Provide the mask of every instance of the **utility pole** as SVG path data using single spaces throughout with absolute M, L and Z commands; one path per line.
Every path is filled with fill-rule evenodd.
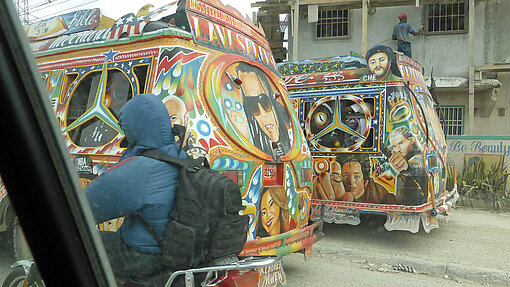
M 22 23 L 23 24 L 29 24 L 29 15 L 28 0 L 14 0 L 14 4 L 19 16 Z

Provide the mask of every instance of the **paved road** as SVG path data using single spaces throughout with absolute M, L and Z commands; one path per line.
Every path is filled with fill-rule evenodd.
M 500 214 L 470 209 L 456 209 L 448 218 L 448 224 L 440 217 L 440 228 L 433 230 L 428 234 L 422 231 L 416 234 L 397 231 L 388 232 L 383 227 L 384 219 L 377 216 L 362 217 L 362 224 L 357 226 L 326 224 L 324 229 L 325 237 L 314 246 L 314 255 L 311 260 L 305 263 L 301 255 L 295 254 L 284 258 L 284 267 L 287 274 L 289 286 L 442 286 L 510 286 L 510 214 Z M 416 268 L 417 273 L 396 272 L 392 269 L 397 263 Z
M 284 257 L 284 265 L 289 287 L 311 286 L 389 286 L 394 287 L 403 286 L 452 286 L 456 287 L 473 286 L 510 286 L 510 214 L 500 214 L 470 209 L 456 209 L 448 219 L 448 224 L 440 217 L 440 228 L 433 230 L 428 234 L 422 231 L 416 234 L 397 231 L 388 232 L 383 228 L 384 218 L 375 216 L 363 217 L 360 226 L 325 224 L 324 230 L 326 237 L 314 246 L 314 254 L 308 262 L 304 262 L 303 255 L 295 254 Z M 0 251 L 0 283 L 4 279 L 14 259 L 4 249 Z M 417 273 L 395 272 L 392 267 L 397 264 L 402 264 L 415 268 Z

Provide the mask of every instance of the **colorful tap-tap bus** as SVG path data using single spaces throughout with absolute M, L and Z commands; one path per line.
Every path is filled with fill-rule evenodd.
M 373 213 L 388 216 L 384 227 L 388 230 L 405 230 L 418 233 L 421 222 L 426 232 L 438 227 L 436 216 L 441 213 L 446 214 L 459 197 L 455 187 L 452 191 L 445 190 L 448 167 L 446 141 L 436 111 L 436 104 L 424 81 L 422 65 L 410 58 L 394 52 L 390 47 L 378 45 L 368 51 L 365 58 L 354 55 L 283 63 L 279 65 L 279 70 L 286 84 L 312 154 L 314 174 L 311 219 L 318 220 L 321 206 L 325 206 L 324 221 L 356 225 L 360 223 L 360 213 Z
M 315 232 L 319 224 L 309 224 L 312 190 L 312 159 L 297 117 L 293 111 L 286 87 L 280 77 L 267 40 L 262 29 L 232 7 L 223 5 L 219 0 L 188 0 L 171 3 L 152 12 L 147 5 L 136 14 L 127 14 L 116 20 L 103 16 L 99 9 L 82 10 L 55 17 L 26 27 L 26 33 L 30 40 L 48 95 L 83 187 L 118 161 L 126 146 L 122 140 L 125 136 L 118 124 L 118 115 L 121 108 L 128 100 L 140 94 L 151 93 L 159 96 L 167 108 L 173 125 L 185 128 L 178 140 L 190 157 L 206 156 L 212 168 L 225 174 L 240 186 L 246 213 L 250 215 L 248 241 L 241 255 L 285 255 L 299 250 L 310 256 L 312 244 L 319 238 Z M 104 230 L 116 231 L 122 223 L 122 218 L 98 226 Z

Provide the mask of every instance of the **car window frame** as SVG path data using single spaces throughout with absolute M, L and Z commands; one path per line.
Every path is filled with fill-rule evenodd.
M 0 143 L 0 173 L 8 191 L 10 200 L 17 214 L 36 263 L 47 286 L 116 286 L 109 262 L 95 225 L 89 205 L 79 187 L 77 177 L 71 167 L 71 158 L 65 147 L 47 96 L 44 91 L 41 78 L 18 16 L 11 0 L 1 0 L 0 10 L 4 11 L 0 21 L 0 89 L 3 93 L 0 108 L 0 133 L 3 139 Z

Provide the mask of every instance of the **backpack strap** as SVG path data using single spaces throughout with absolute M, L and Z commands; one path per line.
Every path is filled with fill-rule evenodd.
M 147 157 L 155 159 L 161 161 L 169 163 L 176 166 L 186 168 L 189 172 L 197 171 L 201 166 L 205 166 L 210 167 L 205 157 L 201 157 L 197 159 L 189 159 L 191 158 L 184 159 L 180 159 L 176 157 L 171 156 L 165 153 L 164 153 L 157 149 L 152 149 L 141 152 L 141 155 Z
M 162 152 L 157 149 L 152 149 L 150 150 L 146 150 L 142 152 L 141 151 L 141 155 L 147 157 L 172 164 L 180 167 L 184 167 L 185 165 L 185 160 L 180 159 L 169 155 Z
M 153 227 L 137 212 L 134 213 L 130 215 L 134 220 L 139 220 L 143 223 L 145 227 L 149 232 L 152 236 L 157 242 L 160 247 L 164 245 L 161 244 L 163 244 L 162 240 L 157 233 Z

